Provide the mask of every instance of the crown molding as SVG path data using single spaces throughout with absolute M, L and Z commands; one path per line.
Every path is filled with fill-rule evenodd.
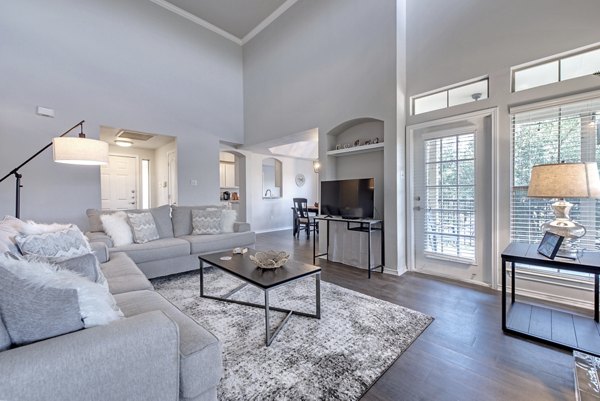
M 220 35 L 229 40 L 241 46 L 243 44 L 241 39 L 212 24 L 170 3 L 164 0 L 149 0 L 152 2 L 172 12 L 197 24 Z
M 245 44 L 263 30 L 269 25 L 276 19 L 286 11 L 294 4 L 299 0 L 287 0 L 271 14 L 260 23 L 247 34 L 241 40 L 242 45 Z

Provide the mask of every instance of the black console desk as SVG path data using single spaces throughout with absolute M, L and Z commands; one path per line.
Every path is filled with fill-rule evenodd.
M 371 276 L 371 271 L 380 268 L 383 274 L 385 259 L 384 234 L 384 229 L 383 220 L 373 219 L 345 219 L 339 216 L 315 216 L 315 220 L 321 221 L 325 221 L 327 225 L 327 245 L 326 252 L 319 254 L 317 252 L 316 235 L 313 236 L 313 265 L 315 264 L 317 257 L 326 256 L 329 261 L 330 231 L 330 221 L 347 223 L 346 229 L 350 231 L 363 232 L 368 234 L 368 265 L 367 267 L 369 280 Z M 376 266 L 371 266 L 371 235 L 373 231 L 381 231 L 381 264 Z
M 553 260 L 537 253 L 538 244 L 512 243 L 501 253 L 502 263 L 502 328 L 504 332 L 557 346 L 569 350 L 578 350 L 600 356 L 599 294 L 600 252 L 581 252 L 576 260 L 563 259 L 558 257 Z M 594 275 L 594 312 L 593 319 L 548 308 L 515 301 L 515 263 L 588 273 Z M 511 274 L 511 302 L 509 311 L 507 311 L 507 264 L 510 264 Z

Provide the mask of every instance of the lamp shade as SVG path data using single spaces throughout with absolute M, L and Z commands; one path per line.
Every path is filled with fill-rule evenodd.
M 55 162 L 82 165 L 108 165 L 108 143 L 92 139 L 77 137 L 57 137 L 52 140 L 53 146 L 53 156 Z
M 528 191 L 528 197 L 541 198 L 600 198 L 600 180 L 597 163 L 561 163 L 555 164 L 536 165 L 532 168 L 530 181 Z

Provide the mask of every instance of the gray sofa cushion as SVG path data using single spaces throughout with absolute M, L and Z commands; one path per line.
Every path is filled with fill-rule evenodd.
M 109 252 L 108 247 L 104 242 L 98 241 L 94 241 L 89 243 L 93 253 L 96 257 L 100 263 L 104 263 L 108 261 L 109 259 Z
M 157 260 L 167 259 L 190 254 L 190 243 L 184 240 L 176 238 L 169 238 L 165 239 L 161 239 L 143 244 L 133 244 L 112 248 L 110 252 L 125 252 L 132 258 L 134 262 L 138 263 Z
M 172 214 L 173 232 L 175 237 L 178 237 L 191 234 L 193 229 L 192 222 L 192 209 L 199 210 L 204 210 L 210 208 L 215 208 L 222 209 L 222 206 L 218 205 L 192 206 L 178 206 L 172 205 Z
M 191 245 L 191 254 L 200 254 L 210 252 L 216 252 L 236 248 L 234 247 L 248 246 L 253 245 L 256 240 L 255 232 L 242 232 L 238 233 L 230 233 L 210 235 L 187 235 L 180 238 L 188 241 Z
M 124 252 L 112 252 L 109 261 L 101 265 L 102 270 L 108 282 L 110 292 L 114 295 L 130 291 L 147 290 L 153 290 L 152 284 L 129 257 Z
M 173 225 L 171 219 L 171 209 L 169 205 L 165 205 L 158 207 L 146 210 L 138 209 L 125 210 L 129 213 L 137 213 L 149 211 L 154 218 L 157 230 L 160 238 L 173 238 Z M 86 212 L 89 222 L 89 232 L 101 232 L 105 230 L 100 219 L 100 214 L 108 214 L 116 212 L 116 210 L 106 210 L 88 209 Z
M 0 351 L 2 351 L 10 348 L 11 344 L 11 342 L 10 337 L 4 324 L 0 316 Z
M 18 277 L 4 267 L 0 266 L 0 315 L 13 344 L 22 345 L 52 337 L 82 329 L 84 326 L 79 309 L 78 294 L 77 289 L 44 287 L 34 286 L 27 280 Z
M 72 271 L 87 278 L 92 281 L 103 285 L 106 281 L 100 269 L 98 260 L 92 252 L 88 254 L 69 259 L 63 261 L 55 262 L 60 268 Z
M 222 368 L 221 345 L 216 337 L 178 309 L 156 292 L 148 291 L 136 291 L 117 295 L 115 297 L 120 308 L 127 317 L 150 311 L 160 310 L 177 323 L 180 335 L 180 397 L 186 399 L 192 399 L 218 384 L 222 375 Z

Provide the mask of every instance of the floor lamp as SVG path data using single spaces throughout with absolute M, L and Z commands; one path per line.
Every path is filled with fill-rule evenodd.
M 317 160 L 313 161 L 313 169 L 317 176 L 317 201 L 319 207 L 320 205 L 320 197 L 319 199 L 320 186 L 319 177 L 321 165 L 319 161 L 320 160 Z
M 53 158 L 55 162 L 61 163 L 81 165 L 104 165 L 108 164 L 108 144 L 99 140 L 90 139 L 86 138 L 83 129 L 84 119 L 59 136 L 54 138 L 51 142 L 35 153 L 22 163 L 13 169 L 0 180 L 1 183 L 13 174 L 16 179 L 16 188 L 15 217 L 20 218 L 20 191 L 22 187 L 21 182 L 22 175 L 18 171 L 44 151 L 54 145 L 53 152 Z M 79 137 L 66 137 L 70 132 L 79 127 L 80 129 Z

